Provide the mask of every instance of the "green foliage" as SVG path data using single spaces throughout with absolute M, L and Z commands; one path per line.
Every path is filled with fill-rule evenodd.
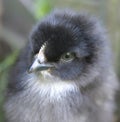
M 47 13 L 51 11 L 52 7 L 51 1 L 49 0 L 35 0 L 35 6 L 34 11 L 34 15 L 36 19 L 39 19 L 46 15 Z
M 14 63 L 17 57 L 18 53 L 18 51 L 13 52 L 10 56 L 9 56 L 2 62 L 0 64 L 0 122 L 4 122 L 4 118 L 3 115 L 4 117 L 3 107 L 5 92 L 5 90 L 7 83 L 8 72 L 10 68 Z
M 0 64 L 0 74 L 6 71 L 15 61 L 18 54 L 18 51 L 13 52 L 10 56 L 9 56 L 2 62 Z

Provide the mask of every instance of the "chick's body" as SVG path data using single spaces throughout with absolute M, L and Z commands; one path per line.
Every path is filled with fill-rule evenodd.
M 8 96 L 6 100 L 5 107 L 6 117 L 8 122 L 113 122 L 114 102 L 114 96 L 117 84 L 111 61 L 111 56 L 108 41 L 105 35 L 104 31 L 96 21 L 88 16 L 83 14 L 78 14 L 71 12 L 66 11 L 62 12 L 57 11 L 52 13 L 39 23 L 34 29 L 31 34 L 30 39 L 26 47 L 21 53 L 10 75 L 10 81 L 8 87 Z M 30 73 L 26 72 L 30 67 Z

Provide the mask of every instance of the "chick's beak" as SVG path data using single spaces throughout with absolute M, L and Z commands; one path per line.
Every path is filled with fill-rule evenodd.
M 52 64 L 42 63 L 38 63 L 40 62 L 36 59 L 33 63 L 29 70 L 28 69 L 28 73 L 30 73 L 40 71 L 47 70 L 54 67 L 54 65 Z
M 36 58 L 32 65 L 28 71 L 28 73 L 30 73 L 40 71 L 47 70 L 54 67 L 54 65 L 52 64 L 46 63 L 45 64 L 46 60 L 44 53 L 46 46 L 44 43 L 39 52 L 40 53 L 38 53 Z

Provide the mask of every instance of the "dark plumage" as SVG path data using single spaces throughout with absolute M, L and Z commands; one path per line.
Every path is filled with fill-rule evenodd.
M 6 116 L 9 122 L 113 122 L 114 102 L 114 95 L 117 85 L 117 84 L 111 61 L 111 54 L 109 46 L 109 43 L 103 28 L 99 24 L 96 20 L 88 16 L 88 15 L 76 13 L 68 11 L 55 11 L 38 23 L 31 33 L 30 40 L 23 51 L 22 51 L 17 61 L 10 74 L 10 79 L 8 87 L 8 94 L 5 106 Z

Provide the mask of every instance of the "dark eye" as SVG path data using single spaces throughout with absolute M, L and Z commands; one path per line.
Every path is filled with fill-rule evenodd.
M 70 52 L 68 52 L 64 54 L 61 56 L 61 61 L 65 62 L 69 62 L 73 60 L 75 58 L 75 54 Z

